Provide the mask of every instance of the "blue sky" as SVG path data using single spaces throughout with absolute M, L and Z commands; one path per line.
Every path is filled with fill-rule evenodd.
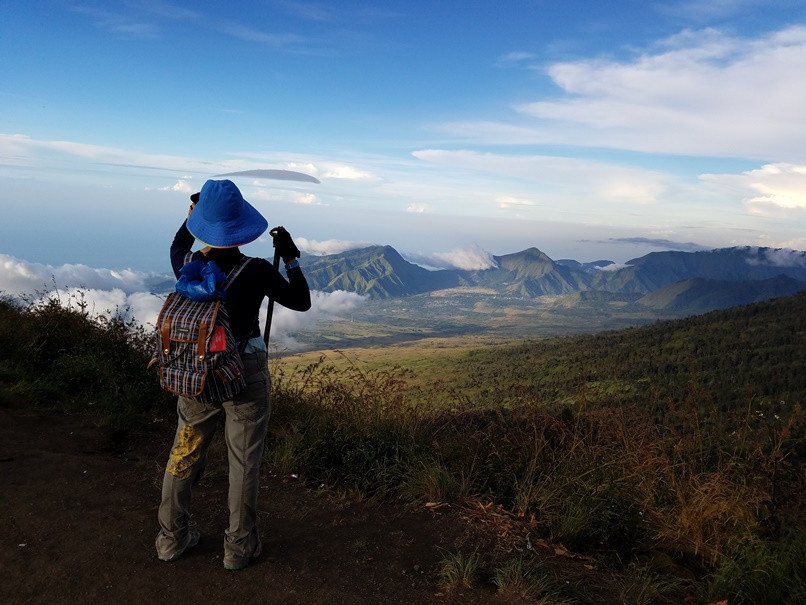
M 320 184 L 235 178 L 247 198 L 275 225 L 285 224 L 304 250 L 322 253 L 368 243 L 391 244 L 401 252 L 469 267 L 491 254 L 505 254 L 536 246 L 553 258 L 628 260 L 654 250 L 756 245 L 806 250 L 806 2 L 790 0 L 564 1 L 297 2 L 293 1 L 214 2 L 5 0 L 0 6 L 0 253 L 29 263 L 80 264 L 114 270 L 168 271 L 167 247 L 186 210 L 188 196 L 214 174 L 261 168 L 298 170 L 318 177 Z M 244 251 L 270 257 L 271 243 L 263 238 Z

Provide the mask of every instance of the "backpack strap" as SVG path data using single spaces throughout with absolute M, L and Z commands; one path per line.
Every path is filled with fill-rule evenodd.
M 242 256 L 228 274 L 222 286 L 222 290 L 226 290 L 229 286 L 252 259 L 252 257 Z
M 167 355 L 170 351 L 170 340 L 171 318 L 166 316 L 162 322 L 160 330 L 161 339 L 163 351 L 163 354 Z
M 222 289 L 226 291 L 228 287 L 252 259 L 254 257 L 242 256 L 229 273 L 222 286 Z M 248 339 L 238 342 L 238 353 L 243 354 L 247 345 Z

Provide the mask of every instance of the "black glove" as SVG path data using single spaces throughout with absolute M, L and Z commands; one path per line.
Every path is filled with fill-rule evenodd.
M 294 243 L 289 232 L 284 227 L 280 226 L 272 229 L 270 232 L 273 238 L 273 245 L 285 263 L 287 263 L 300 256 L 300 252 Z
M 195 193 L 190 196 L 191 202 L 190 208 L 189 208 L 188 212 L 188 216 L 189 218 L 191 212 L 192 212 L 199 200 L 200 193 L 198 192 L 196 193 Z

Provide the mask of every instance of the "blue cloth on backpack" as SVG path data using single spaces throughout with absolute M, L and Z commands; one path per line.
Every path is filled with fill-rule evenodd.
M 207 301 L 222 300 L 226 298 L 226 294 L 222 287 L 227 275 L 212 261 L 205 262 L 201 260 L 194 260 L 184 265 L 180 271 L 180 277 L 176 285 L 176 292 L 194 301 L 201 302 Z

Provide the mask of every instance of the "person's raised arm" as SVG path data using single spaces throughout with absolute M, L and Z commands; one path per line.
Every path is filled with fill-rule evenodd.
M 301 253 L 294 243 L 289 232 L 284 227 L 275 227 L 270 233 L 274 239 L 274 245 L 277 253 L 283 259 L 288 280 L 283 279 L 279 272 L 275 271 L 276 277 L 272 286 L 271 297 L 274 301 L 290 309 L 298 311 L 307 311 L 311 306 L 310 292 L 308 284 L 300 268 L 298 259 Z

